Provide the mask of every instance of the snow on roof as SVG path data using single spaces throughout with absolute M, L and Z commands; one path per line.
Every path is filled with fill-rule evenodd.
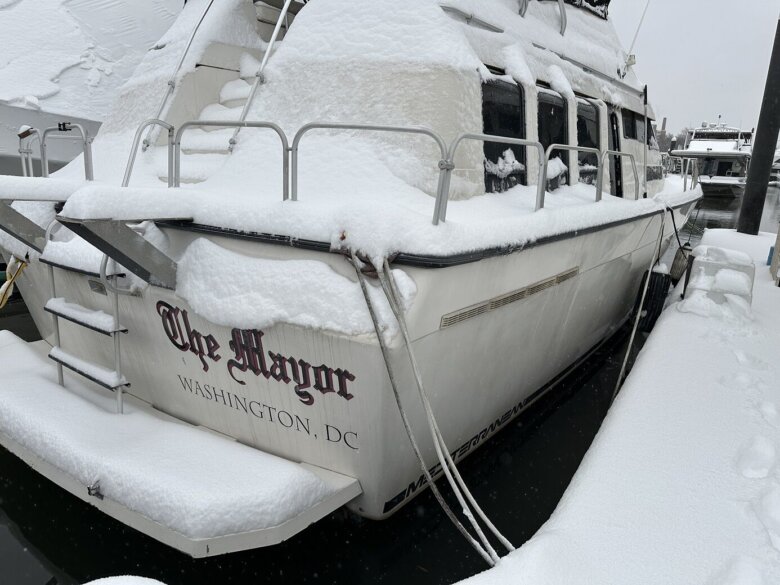
M 181 8 L 182 0 L 149 0 L 129 3 L 121 0 L 20 0 L 15 2 L 0 2 L 0 35 L 3 47 L 0 57 L 0 102 L 75 116 L 92 120 L 102 120 L 106 115 L 117 90 L 130 76 L 146 52 L 172 23 Z
M 351 0 L 321 0 L 311 3 L 300 12 L 273 60 L 276 68 L 295 67 L 300 63 L 317 62 L 328 62 L 339 68 L 361 67 L 368 63 L 391 63 L 397 66 L 424 67 L 442 66 L 462 70 L 475 71 L 481 63 L 456 26 L 433 0 L 400 0 L 376 2 L 355 2 Z

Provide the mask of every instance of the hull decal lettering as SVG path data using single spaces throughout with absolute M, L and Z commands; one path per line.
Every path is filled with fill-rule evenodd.
M 227 370 L 233 380 L 243 386 L 247 382 L 239 375 L 247 373 L 287 385 L 293 383 L 293 389 L 300 402 L 307 406 L 313 406 L 316 396 L 310 389 L 323 395 L 333 394 L 348 401 L 354 398 L 348 385 L 357 378 L 344 368 L 332 368 L 325 364 L 314 366 L 305 360 L 266 350 L 263 345 L 264 332 L 260 330 L 233 328 L 228 346 L 234 355 L 227 363 Z M 165 333 L 172 345 L 182 352 L 191 352 L 199 358 L 204 372 L 208 372 L 211 364 L 219 362 L 223 357 L 217 352 L 221 346 L 212 334 L 205 335 L 191 326 L 187 311 L 160 300 L 156 306 Z

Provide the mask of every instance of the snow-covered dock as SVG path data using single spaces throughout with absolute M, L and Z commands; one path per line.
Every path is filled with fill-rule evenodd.
M 707 232 L 702 243 L 745 252 L 752 257 L 756 267 L 752 311 L 739 302 L 716 304 L 700 294 L 689 295 L 688 300 L 671 305 L 662 315 L 593 444 L 554 514 L 531 540 L 492 569 L 463 582 L 469 585 L 499 585 L 522 582 L 527 585 L 574 583 L 606 585 L 645 584 L 728 585 L 780 583 L 780 468 L 776 462 L 780 443 L 780 289 L 773 284 L 765 263 L 775 235 L 745 236 L 721 229 Z
M 355 479 L 306 464 L 300 464 L 253 449 L 201 428 L 196 428 L 166 416 L 135 400 L 127 407 L 123 416 L 114 414 L 114 400 L 109 394 L 80 385 L 75 379 L 66 379 L 67 390 L 56 384 L 56 370 L 39 348 L 26 343 L 8 331 L 0 331 L 0 367 L 4 375 L 0 387 L 0 443 L 48 478 L 104 512 L 141 531 L 192 556 L 201 557 L 277 543 L 288 538 L 360 494 L 360 485 Z

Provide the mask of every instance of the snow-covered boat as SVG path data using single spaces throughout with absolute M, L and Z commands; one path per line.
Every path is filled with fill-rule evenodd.
M 95 140 L 91 155 L 48 178 L 0 178 L 0 223 L 5 251 L 29 263 L 18 284 L 57 364 L 93 382 L 85 388 L 69 375 L 62 389 L 53 371 L 29 382 L 20 363 L 40 364 L 34 349 L 1 337 L 9 379 L 30 390 L 21 397 L 0 388 L 0 441 L 62 486 L 130 525 L 197 557 L 278 542 L 343 504 L 362 516 L 381 520 L 401 508 L 454 462 L 468 455 L 536 400 L 622 324 L 632 312 L 643 276 L 673 234 L 672 214 L 681 226 L 700 193 L 664 183 L 644 91 L 625 61 L 603 0 L 519 1 L 435 0 L 267 2 L 193 0 L 127 83 Z M 97 384 L 115 393 L 120 414 L 108 414 Z
M 701 127 L 693 130 L 687 135 L 685 149 L 673 151 L 672 155 L 697 161 L 699 180 L 704 196 L 721 197 L 740 197 L 744 191 L 746 179 L 752 153 L 752 131 L 744 131 L 738 128 L 730 127 L 723 123 L 713 124 L 704 122 Z

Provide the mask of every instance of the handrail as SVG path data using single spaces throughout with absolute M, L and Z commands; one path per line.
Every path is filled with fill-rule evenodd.
M 159 119 L 149 119 L 141 123 L 136 131 L 122 182 L 122 187 L 128 187 L 137 155 L 138 148 L 143 131 L 146 127 L 157 125 L 167 129 L 168 133 L 168 187 L 173 187 L 174 144 L 173 143 L 175 129 L 173 125 Z
M 600 168 L 603 168 L 606 162 L 607 156 L 613 156 L 618 157 L 617 164 L 620 164 L 619 157 L 626 157 L 631 160 L 635 182 L 635 199 L 639 201 L 640 195 L 639 178 L 635 158 L 633 154 L 620 151 L 606 150 L 601 155 L 600 164 Z M 603 171 L 600 177 L 601 180 L 597 181 L 597 197 L 601 198 L 603 187 Z
M 58 317 L 55 313 L 51 313 L 52 327 L 54 339 L 54 346 L 61 347 L 61 341 L 59 323 Z M 56 287 L 54 269 L 53 265 L 49 264 L 48 269 L 50 299 L 56 298 Z M 55 228 L 60 225 L 55 216 L 48 225 L 45 232 L 45 240 L 44 249 L 48 244 Z M 62 364 L 57 362 L 58 385 L 64 386 L 64 374 Z
M 289 196 L 289 158 L 288 154 L 290 150 L 287 137 L 281 127 L 276 124 L 271 122 L 253 121 L 205 121 L 197 120 L 195 121 L 188 121 L 181 125 L 175 136 L 174 143 L 174 187 L 180 187 L 181 143 L 181 137 L 186 130 L 191 127 L 218 127 L 229 128 L 233 127 L 250 128 L 265 128 L 273 130 L 279 137 L 283 148 L 283 200 L 287 200 Z
M 454 158 L 460 144 L 465 140 L 474 140 L 524 146 L 529 146 L 537 148 L 539 155 L 539 179 L 537 187 L 537 203 L 541 198 L 543 202 L 546 181 L 541 180 L 544 155 L 544 147 L 537 141 L 476 133 L 463 133 L 454 140 L 448 150 L 446 162 L 449 168 L 443 169 L 446 174 L 443 186 L 439 193 L 436 206 L 438 212 L 434 219 L 434 225 L 438 225 L 438 221 L 446 222 L 446 215 L 452 172 L 454 168 Z
M 23 131 L 18 133 L 19 141 L 19 151 L 22 167 L 22 173 L 24 177 L 34 177 L 34 170 L 32 154 L 32 142 L 37 136 L 41 157 L 41 161 L 43 160 L 42 143 L 43 145 L 41 132 L 37 128 L 29 127 Z M 25 146 L 25 139 L 26 141 L 26 149 Z
M 545 153 L 543 167 L 540 175 L 540 183 L 546 186 L 547 178 L 547 171 L 549 159 L 554 150 L 563 150 L 577 152 L 587 152 L 595 154 L 598 158 L 601 154 L 601 151 L 595 148 L 578 146 L 563 144 L 551 144 L 547 149 Z M 537 197 L 536 207 L 536 211 L 544 207 L 544 203 L 545 189 L 540 189 L 539 193 L 541 197 Z M 597 186 L 602 182 L 603 164 L 599 164 L 597 171 Z M 597 187 L 596 198 L 597 202 L 601 200 L 601 192 Z M 541 177 L 544 177 L 544 184 L 541 180 Z
M 88 182 L 94 180 L 93 165 L 91 146 L 91 139 L 82 125 L 68 122 L 61 122 L 57 126 L 47 128 L 43 131 L 41 139 L 41 151 L 42 177 L 48 177 L 49 173 L 48 156 L 46 142 L 49 134 L 56 132 L 68 132 L 75 128 L 80 132 L 82 138 L 85 170 L 85 177 Z
M 281 11 L 270 40 L 267 49 L 264 54 L 259 68 L 255 75 L 255 80 L 252 86 L 239 118 L 240 123 L 246 120 L 250 108 L 254 100 L 260 85 L 265 82 L 264 71 L 268 61 L 272 53 L 283 23 L 286 19 L 292 0 L 286 0 L 284 5 Z M 237 127 L 230 138 L 228 150 L 232 152 L 235 146 L 241 127 Z
M 161 119 L 164 109 L 176 86 L 176 78 L 182 66 L 191 47 L 195 37 L 200 27 L 212 5 L 215 0 L 211 0 L 206 7 L 192 33 L 176 67 L 173 74 L 167 83 L 168 87 L 166 93 L 161 102 L 156 115 L 153 119 Z M 154 129 L 150 128 L 149 132 L 143 142 L 143 151 L 145 152 L 151 144 L 151 134 Z
M 294 137 L 291 150 L 292 200 L 297 202 L 298 186 L 298 167 L 299 145 L 303 136 L 311 130 L 318 129 L 359 130 L 365 131 L 394 132 L 425 135 L 431 137 L 439 146 L 442 158 L 439 163 L 440 174 L 437 189 L 436 205 L 433 220 L 434 225 L 438 224 L 438 212 L 444 181 L 444 175 L 448 161 L 446 144 L 439 134 L 424 126 L 403 126 L 359 124 L 314 122 L 305 125 L 300 128 Z

